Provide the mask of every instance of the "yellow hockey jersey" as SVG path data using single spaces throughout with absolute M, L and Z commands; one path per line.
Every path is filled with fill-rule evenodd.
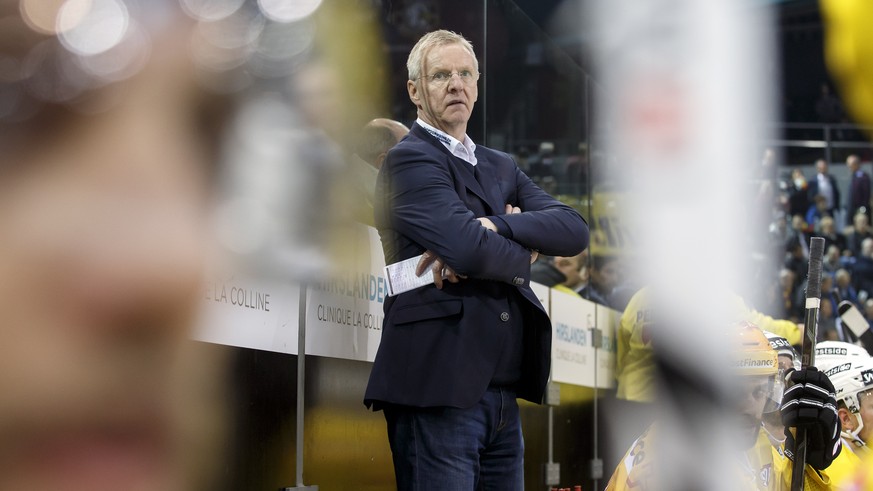
M 860 447 L 849 441 L 848 443 L 844 438 L 843 443 L 843 449 L 838 459 L 845 454 L 858 459 L 857 466 L 847 475 L 841 475 L 838 481 L 835 477 L 834 480 L 838 485 L 835 489 L 842 491 L 873 491 L 873 452 L 870 452 L 868 446 L 864 445 Z M 833 465 L 827 469 L 829 475 L 832 469 Z
M 854 452 L 850 450 L 851 444 L 842 439 L 842 450 L 826 470 L 827 473 L 831 480 L 833 489 L 843 491 L 851 491 L 856 489 L 851 483 L 853 478 L 856 476 L 862 464 L 861 458 Z
M 740 454 L 737 463 L 737 480 L 743 484 L 739 491 L 789 491 L 793 463 L 772 446 L 764 431 L 761 431 L 754 447 Z M 651 453 L 654 424 L 636 440 L 617 467 L 606 487 L 606 491 L 646 491 L 654 489 L 655 467 Z M 819 473 L 807 465 L 804 475 L 804 491 L 825 491 L 834 489 L 826 472 Z

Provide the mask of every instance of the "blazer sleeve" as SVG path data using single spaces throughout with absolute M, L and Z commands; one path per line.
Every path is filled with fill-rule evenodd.
M 475 278 L 501 281 L 516 285 L 525 284 L 529 281 L 531 251 L 519 244 L 483 227 L 474 214 L 462 201 L 454 187 L 454 181 L 446 163 L 432 155 L 413 148 L 395 147 L 389 154 L 385 163 L 388 181 L 386 203 L 389 210 L 389 225 L 397 232 L 438 255 L 458 273 Z
M 861 181 L 861 188 L 859 196 L 861 196 L 863 200 L 867 200 L 860 203 L 860 206 L 865 206 L 869 208 L 870 204 L 869 204 L 871 188 L 871 183 L 869 175 L 868 176 L 865 172 Z
M 587 223 L 575 210 L 557 200 L 534 184 L 528 176 L 515 166 L 515 178 L 518 203 L 513 204 L 521 209 L 522 213 L 489 217 L 497 226 L 502 235 L 528 248 L 553 256 L 575 256 L 587 248 L 589 241 L 589 231 Z

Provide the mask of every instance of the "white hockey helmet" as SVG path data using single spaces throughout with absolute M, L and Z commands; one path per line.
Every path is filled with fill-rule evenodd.
M 849 412 L 857 416 L 859 426 L 854 430 L 849 432 L 855 439 L 859 439 L 858 435 L 863 427 L 863 421 L 860 416 L 860 403 L 859 396 L 873 389 L 873 358 L 861 359 L 857 357 L 851 357 L 824 372 L 829 377 L 835 388 L 836 400 L 844 403 Z
M 815 353 L 815 361 L 814 365 L 822 372 L 826 372 L 835 366 L 843 364 L 849 360 L 863 360 L 871 358 L 864 348 L 851 343 L 836 341 L 823 341 L 816 344 Z

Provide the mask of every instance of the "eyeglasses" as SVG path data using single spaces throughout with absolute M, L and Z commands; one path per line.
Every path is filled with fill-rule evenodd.
M 431 84 L 435 86 L 445 86 L 452 78 L 454 74 L 457 74 L 464 85 L 470 86 L 476 83 L 480 74 L 466 69 L 458 71 L 438 71 L 430 75 L 419 77 L 427 80 Z

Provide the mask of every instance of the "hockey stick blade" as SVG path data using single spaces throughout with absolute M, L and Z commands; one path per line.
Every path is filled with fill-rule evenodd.
M 854 333 L 856 337 L 860 338 L 863 333 L 869 329 L 868 321 L 864 318 L 859 309 L 849 301 L 845 300 L 839 303 L 838 310 L 839 316 L 845 326 L 849 328 Z

